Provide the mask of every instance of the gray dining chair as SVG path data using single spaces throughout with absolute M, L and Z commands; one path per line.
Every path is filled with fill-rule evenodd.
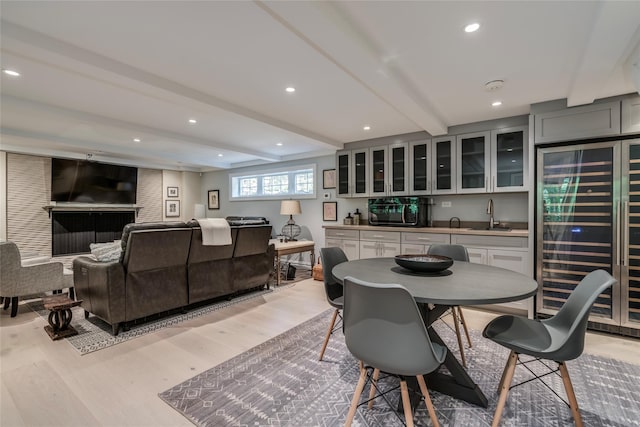
M 340 322 L 336 327 L 336 321 L 339 316 L 341 320 L 340 312 L 343 308 L 344 301 L 343 296 L 343 285 L 334 279 L 332 273 L 333 268 L 340 263 L 347 262 L 348 259 L 344 252 L 338 247 L 320 248 L 321 257 L 323 268 L 323 279 L 326 297 L 329 304 L 335 308 L 318 360 L 322 361 L 331 335 L 340 327 Z
M 406 424 L 410 427 L 414 425 L 406 377 L 415 376 L 434 427 L 439 425 L 423 375 L 435 371 L 445 360 L 446 348 L 431 342 L 425 325 L 415 300 L 407 289 L 397 284 L 376 284 L 366 282 L 347 276 L 344 280 L 344 329 L 346 344 L 350 352 L 361 361 L 360 375 L 344 426 L 350 426 L 355 416 L 362 392 L 367 382 L 372 380 L 375 371 L 399 377 L 401 395 Z M 384 394 L 390 391 L 385 389 Z
M 569 402 L 565 402 L 570 407 L 576 426 L 583 426 L 577 402 L 565 362 L 579 357 L 583 351 L 588 317 L 592 306 L 600 294 L 617 282 L 611 275 L 603 270 L 594 270 L 581 280 L 562 307 L 553 317 L 542 320 L 529 319 L 521 316 L 505 315 L 492 320 L 484 329 L 483 336 L 511 350 L 498 387 L 500 394 L 494 417 L 492 426 L 498 426 L 503 412 L 509 390 L 531 380 L 511 386 L 516 364 L 525 364 L 531 361 L 520 361 L 519 356 L 522 354 L 532 356 L 537 360 L 545 359 L 555 361 L 559 367 L 551 372 L 560 373 Z M 536 375 L 533 379 L 540 379 L 543 375 Z
M 467 249 L 463 245 L 449 244 L 435 244 L 430 246 L 427 252 L 428 255 L 437 255 L 450 257 L 455 261 L 462 261 L 469 262 L 469 257 Z M 452 306 L 451 311 L 454 321 L 455 330 L 462 364 L 466 369 L 466 361 L 460 329 L 460 325 L 462 326 L 470 349 L 472 346 L 470 336 L 461 307 L 459 306 Z

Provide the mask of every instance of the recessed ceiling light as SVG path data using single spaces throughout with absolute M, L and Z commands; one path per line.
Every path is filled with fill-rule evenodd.
M 21 74 L 18 72 L 13 70 L 7 69 L 3 69 L 3 72 L 8 75 L 14 77 L 19 77 Z
M 223 157 L 223 154 L 219 154 L 216 156 L 220 157 Z
M 286 92 L 291 93 L 295 92 L 297 90 L 293 87 L 288 87 L 284 90 L 286 90 Z
M 493 107 L 497 107 L 502 105 L 502 102 L 500 101 L 496 101 L 491 104 Z
M 368 131 L 372 128 L 368 125 L 365 125 L 363 128 L 363 130 Z
M 134 138 L 133 141 L 139 143 L 137 142 L 141 142 L 141 139 L 139 138 Z
M 276 143 L 277 146 L 281 146 L 284 144 L 281 142 Z
M 192 124 L 196 124 L 197 122 L 197 120 L 195 119 L 189 119 L 188 122 Z
M 480 25 L 479 23 L 472 23 L 468 25 L 464 28 L 465 32 L 469 33 L 477 31 L 479 29 Z

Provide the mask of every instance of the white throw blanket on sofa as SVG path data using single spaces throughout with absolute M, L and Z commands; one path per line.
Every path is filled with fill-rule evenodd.
M 221 245 L 228 245 L 232 244 L 231 229 L 226 219 L 222 218 L 208 218 L 206 219 L 199 219 L 197 220 L 200 225 L 202 232 L 202 239 L 203 245 L 212 245 L 216 246 Z

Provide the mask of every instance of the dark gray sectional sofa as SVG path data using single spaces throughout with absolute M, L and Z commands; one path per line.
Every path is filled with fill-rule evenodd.
M 196 303 L 224 296 L 230 297 L 239 292 L 267 285 L 273 271 L 274 247 L 269 244 L 271 225 L 256 225 L 231 227 L 232 244 L 221 246 L 203 246 L 201 230 L 196 221 L 186 224 L 182 222 L 166 222 L 129 224 L 123 229 L 122 242 L 122 253 L 119 261 L 109 262 L 99 262 L 85 256 L 77 257 L 73 263 L 75 291 L 78 299 L 82 300 L 85 315 L 94 314 L 111 325 L 113 334 L 117 334 L 121 324 L 152 315 L 179 308 L 185 308 Z

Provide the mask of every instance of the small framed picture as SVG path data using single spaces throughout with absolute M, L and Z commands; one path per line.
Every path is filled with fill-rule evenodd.
M 323 221 L 337 221 L 337 202 L 323 202 Z
M 179 217 L 180 215 L 180 201 L 178 200 L 166 200 L 165 203 L 165 216 L 168 217 Z
M 219 190 L 209 190 L 208 193 L 208 209 L 213 210 L 220 209 L 219 192 Z
M 329 169 L 327 170 L 323 170 L 323 189 L 331 189 L 336 188 L 336 170 L 334 169 Z
M 167 187 L 167 197 L 179 197 L 179 188 L 177 187 Z

